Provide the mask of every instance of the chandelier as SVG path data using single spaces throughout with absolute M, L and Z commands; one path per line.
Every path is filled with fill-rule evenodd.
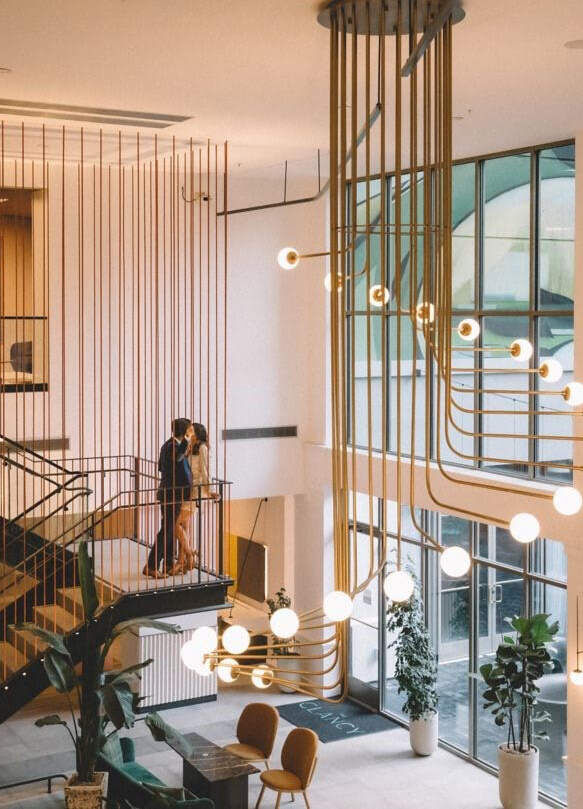
M 501 438 L 511 446 L 518 435 L 464 430 L 457 420 L 459 413 L 477 413 L 463 406 L 460 396 L 470 389 L 454 384 L 453 352 L 472 358 L 467 370 L 474 371 L 474 355 L 484 352 L 478 320 L 467 316 L 454 326 L 452 301 L 452 55 L 454 28 L 466 15 L 457 0 L 332 0 L 319 12 L 318 21 L 330 31 L 330 108 L 329 250 L 303 253 L 295 247 L 283 247 L 276 258 L 281 269 L 293 272 L 305 260 L 328 255 L 329 269 L 324 282 L 329 293 L 330 321 L 332 473 L 335 589 L 326 595 L 322 607 L 298 616 L 288 609 L 272 615 L 271 628 L 281 652 L 287 644 L 296 651 L 294 682 L 274 654 L 270 664 L 253 665 L 252 657 L 269 648 L 251 645 L 244 627 L 232 627 L 224 634 L 221 649 L 216 638 L 191 641 L 191 664 L 198 670 L 206 666 L 228 682 L 243 673 L 260 689 L 277 682 L 326 700 L 345 698 L 347 663 L 347 622 L 355 599 L 389 563 L 386 527 L 389 483 L 396 493 L 396 558 L 383 586 L 388 600 L 409 600 L 415 584 L 402 559 L 403 506 L 409 506 L 411 520 L 419 535 L 440 554 L 441 571 L 454 578 L 466 575 L 472 559 L 463 547 L 444 547 L 419 522 L 416 512 L 416 466 L 425 466 L 425 490 L 437 508 L 507 529 L 518 542 L 530 543 L 540 535 L 537 515 L 521 511 L 510 520 L 441 500 L 432 484 L 431 465 L 449 482 L 475 489 L 478 503 L 480 490 L 524 494 L 524 488 L 504 483 L 485 472 L 479 478 L 460 477 L 444 466 L 441 456 L 442 438 L 452 452 L 466 458 L 452 441 L 453 433 Z M 376 556 L 372 530 L 366 576 L 359 578 L 356 548 L 357 493 L 367 494 L 372 527 L 374 479 L 379 470 L 382 509 L 380 552 Z M 519 337 L 493 351 L 516 362 L 521 372 L 535 373 L 547 384 L 559 383 L 563 370 L 555 359 L 544 360 L 538 368 L 529 368 L 534 346 L 527 340 Z M 365 332 L 364 450 L 366 474 L 362 474 L 362 449 L 356 448 L 356 388 L 356 312 Z M 571 487 L 561 487 L 553 493 L 533 491 L 534 498 L 551 499 L 560 514 L 575 514 L 581 507 L 581 494 Z M 572 382 L 551 392 L 573 408 L 583 404 L 583 384 Z M 389 378 L 392 374 L 395 400 L 395 445 L 390 454 L 386 419 Z M 384 178 L 390 170 L 394 177 L 391 199 L 385 191 Z M 432 424 L 436 424 L 436 459 L 431 458 Z M 380 448 L 373 448 L 373 433 L 380 421 Z M 527 398 L 526 414 L 531 417 L 540 413 Z M 509 411 L 490 409 L 478 411 L 496 417 Z M 432 394 L 431 363 L 437 383 L 437 394 Z M 473 461 L 509 460 L 471 456 Z M 505 387 L 504 394 L 526 394 Z M 377 390 L 372 391 L 373 361 Z M 422 428 L 415 426 L 420 411 Z M 472 393 L 482 392 L 476 382 Z M 303 641 L 292 641 L 297 632 Z

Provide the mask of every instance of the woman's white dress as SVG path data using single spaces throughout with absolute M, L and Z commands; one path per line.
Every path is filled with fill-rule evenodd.
M 191 454 L 189 459 L 192 473 L 191 501 L 183 504 L 192 511 L 196 508 L 196 501 L 200 498 L 208 497 L 208 487 L 210 482 L 209 475 L 209 456 L 208 447 L 201 443 L 198 454 Z

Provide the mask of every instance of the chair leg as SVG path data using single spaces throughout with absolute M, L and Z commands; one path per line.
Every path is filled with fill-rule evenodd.
M 255 809 L 259 809 L 260 804 L 263 797 L 266 786 L 267 785 L 263 784 L 256 804 Z
M 275 809 L 279 809 L 281 798 L 282 793 L 280 792 L 278 792 L 277 797 L 275 808 Z
M 307 809 L 310 809 L 310 805 L 308 799 L 306 791 L 304 789 L 303 794 Z
M 264 761 L 266 769 L 267 770 L 271 769 L 270 768 L 269 764 L 269 760 L 267 759 L 264 760 Z
M 295 802 L 295 797 L 294 793 L 290 793 L 292 803 L 293 802 Z

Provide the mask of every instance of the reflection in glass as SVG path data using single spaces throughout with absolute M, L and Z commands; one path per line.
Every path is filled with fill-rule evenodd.
M 474 308 L 475 304 L 475 176 L 476 170 L 474 162 L 455 165 L 453 171 L 452 226 L 452 295 L 453 308 Z
M 554 309 L 573 309 L 574 269 L 575 179 L 575 148 L 573 143 L 565 146 L 555 147 L 541 151 L 538 158 L 539 194 L 539 277 L 540 281 L 539 302 L 541 308 Z
M 530 154 L 521 154 L 487 160 L 484 164 L 484 270 L 483 289 L 485 307 L 498 310 L 528 309 L 530 293 Z

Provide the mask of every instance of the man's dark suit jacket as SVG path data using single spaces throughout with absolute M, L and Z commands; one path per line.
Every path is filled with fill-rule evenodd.
M 181 489 L 190 488 L 192 484 L 192 473 L 188 457 L 186 457 L 186 451 L 188 447 L 188 442 L 185 438 L 179 444 L 174 438 L 170 438 L 161 447 L 158 466 L 161 477 L 160 486 L 161 489 Z

